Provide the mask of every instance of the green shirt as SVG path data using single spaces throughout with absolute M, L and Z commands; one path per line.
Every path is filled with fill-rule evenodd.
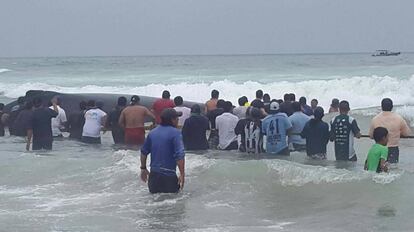
M 380 163 L 380 159 L 384 159 L 386 162 L 388 155 L 388 147 L 375 143 L 371 148 L 368 153 L 367 160 L 367 167 L 368 171 L 377 171 L 378 167 Z

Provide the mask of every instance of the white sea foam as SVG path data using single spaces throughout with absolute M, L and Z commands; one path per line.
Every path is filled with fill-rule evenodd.
M 347 99 L 350 103 L 352 108 L 365 108 L 379 105 L 382 98 L 387 97 L 394 99 L 395 104 L 414 104 L 414 76 L 408 79 L 402 79 L 386 76 L 382 77 L 376 76 L 357 76 L 349 78 L 326 80 L 314 80 L 295 82 L 282 81 L 263 84 L 255 81 L 249 81 L 242 83 L 238 83 L 228 80 L 217 81 L 210 83 L 188 83 L 186 82 L 174 84 L 152 84 L 144 86 L 100 86 L 90 85 L 75 87 L 68 87 L 43 83 L 28 83 L 20 84 L 0 83 L 0 92 L 3 92 L 6 97 L 13 98 L 24 95 L 27 90 L 34 89 L 39 89 L 70 93 L 114 93 L 135 94 L 158 97 L 164 89 L 170 90 L 172 96 L 181 95 L 187 100 L 203 102 L 209 98 L 211 89 L 218 89 L 221 93 L 220 97 L 231 101 L 236 104 L 238 97 L 245 95 L 250 99 L 253 99 L 255 90 L 260 89 L 268 93 L 275 98 L 281 98 L 285 92 L 294 92 L 298 96 L 306 96 L 310 99 L 317 98 L 323 107 L 328 107 L 332 98 Z
M 2 68 L 0 68 L 0 73 L 9 72 L 13 70 Z

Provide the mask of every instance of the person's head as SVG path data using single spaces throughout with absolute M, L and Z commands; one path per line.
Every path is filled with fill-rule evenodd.
M 231 102 L 230 101 L 226 101 L 223 106 L 224 112 L 230 113 L 231 111 L 232 113 L 233 107 L 233 106 Z
M 300 97 L 299 102 L 302 106 L 306 105 L 307 101 L 306 97 L 302 97 L 304 96 Z
M 338 108 L 340 103 L 339 100 L 340 99 L 335 98 L 333 100 L 332 98 L 331 107 L 334 108 Z
M 87 107 L 89 108 L 93 108 L 97 105 L 96 104 L 94 100 L 89 100 L 87 103 Z
M 384 98 L 381 103 L 382 111 L 392 111 L 393 107 L 393 101 L 389 98 Z
M 162 98 L 165 99 L 169 99 L 170 97 L 170 92 L 166 90 L 164 90 L 162 94 Z
M 318 100 L 316 99 L 312 99 L 311 102 L 311 108 L 315 109 L 318 105 Z
M 217 106 L 216 104 L 217 108 L 219 108 L 224 109 L 225 101 L 222 99 L 221 99 L 217 101 Z
M 278 100 L 274 100 L 278 103 L 279 103 L 279 105 L 283 103 L 284 101 L 281 99 L 276 99 Z
M 191 113 L 194 114 L 200 115 L 201 113 L 201 109 L 200 105 L 196 104 L 194 104 L 191 108 Z
M 18 96 L 17 103 L 19 105 L 23 105 L 25 102 L 25 97 L 24 96 L 20 96 L 19 98 Z
M 280 108 L 279 103 L 275 101 L 272 101 L 269 106 L 269 111 L 271 114 L 275 114 L 279 112 Z
M 286 95 L 285 93 L 283 99 L 284 101 L 285 102 L 289 102 L 290 100 L 290 94 L 286 93 Z
M 181 115 L 182 117 L 182 112 L 178 112 L 172 108 L 167 108 L 163 110 L 160 117 L 161 119 L 161 125 L 164 126 L 170 126 L 177 127 L 178 125 L 178 119 Z
M 301 112 L 302 111 L 301 106 L 299 102 L 293 102 L 292 105 L 292 109 L 293 107 L 294 112 Z
M 388 142 L 388 130 L 386 128 L 382 127 L 378 127 L 374 129 L 373 133 L 373 137 L 376 143 L 386 146 Z
M 294 93 L 290 93 L 289 96 L 289 98 L 291 102 L 295 102 L 296 100 L 296 95 Z
M 102 101 L 97 101 L 96 103 L 96 107 L 102 110 L 103 110 L 104 104 L 104 102 Z
M 38 108 L 42 106 L 43 103 L 41 98 L 39 97 L 37 97 L 33 99 L 33 103 L 34 107 Z
M 133 105 L 135 105 L 139 103 L 140 101 L 140 97 L 136 95 L 133 95 L 130 100 L 130 104 Z
M 0 110 L 3 110 L 5 105 L 3 104 L 5 103 L 0 103 Z
M 344 100 L 345 101 L 341 101 L 339 104 L 339 110 L 341 114 L 347 114 L 350 110 L 349 102 Z
M 262 115 L 261 111 L 257 108 L 256 107 L 252 107 L 250 110 L 249 114 L 251 119 L 256 120 L 260 120 L 260 119 Z
M 180 96 L 178 96 L 174 98 L 174 104 L 177 106 L 181 106 L 183 103 L 183 98 Z
M 59 95 L 55 95 L 51 100 L 50 104 L 51 106 L 53 102 L 56 102 L 56 105 L 59 105 L 60 107 L 61 103 L 61 99 Z
M 219 91 L 217 90 L 212 90 L 211 94 L 211 98 L 214 99 L 218 99 L 219 97 Z
M 126 106 L 127 100 L 125 97 L 121 96 L 122 97 L 119 97 L 117 101 L 117 105 L 122 107 Z
M 238 101 L 239 106 L 244 106 L 248 101 L 248 100 L 246 96 L 243 96 L 239 98 Z
M 321 121 L 324 116 L 324 111 L 322 107 L 316 107 L 314 111 L 314 119 L 320 121 Z
M 266 93 L 266 94 L 263 95 L 263 102 L 269 103 L 271 100 L 270 95 Z
M 79 104 L 80 111 L 81 109 L 82 111 L 87 109 L 87 102 L 86 101 L 81 101 Z
M 263 97 L 263 91 L 261 90 L 257 90 L 256 93 L 256 98 L 258 99 L 262 99 Z

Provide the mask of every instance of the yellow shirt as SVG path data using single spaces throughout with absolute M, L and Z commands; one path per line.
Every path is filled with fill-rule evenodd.
M 387 146 L 390 147 L 397 147 L 399 144 L 400 136 L 408 136 L 411 132 L 411 131 L 404 119 L 399 115 L 395 113 L 391 112 L 384 111 L 376 116 L 372 119 L 371 126 L 369 132 L 370 137 L 373 138 L 373 132 L 375 128 L 379 127 L 383 127 L 387 129 L 389 134 L 389 138 Z

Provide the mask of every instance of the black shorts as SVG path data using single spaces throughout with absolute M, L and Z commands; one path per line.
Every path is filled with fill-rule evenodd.
M 150 172 L 148 181 L 148 185 L 150 193 L 176 193 L 178 192 L 180 187 L 179 186 L 178 179 L 176 175 L 170 176 L 155 172 Z
M 51 138 L 43 139 L 39 139 L 34 137 L 33 139 L 32 150 L 39 150 L 43 149 L 48 150 L 52 150 L 53 139 Z
M 387 161 L 390 163 L 398 163 L 399 161 L 399 147 L 389 147 L 388 150 L 388 156 Z
M 293 147 L 293 151 L 306 151 L 306 144 L 300 144 L 292 143 Z
M 94 137 L 82 136 L 82 137 L 81 141 L 85 143 L 92 144 L 101 144 L 101 138 L 99 137 Z

